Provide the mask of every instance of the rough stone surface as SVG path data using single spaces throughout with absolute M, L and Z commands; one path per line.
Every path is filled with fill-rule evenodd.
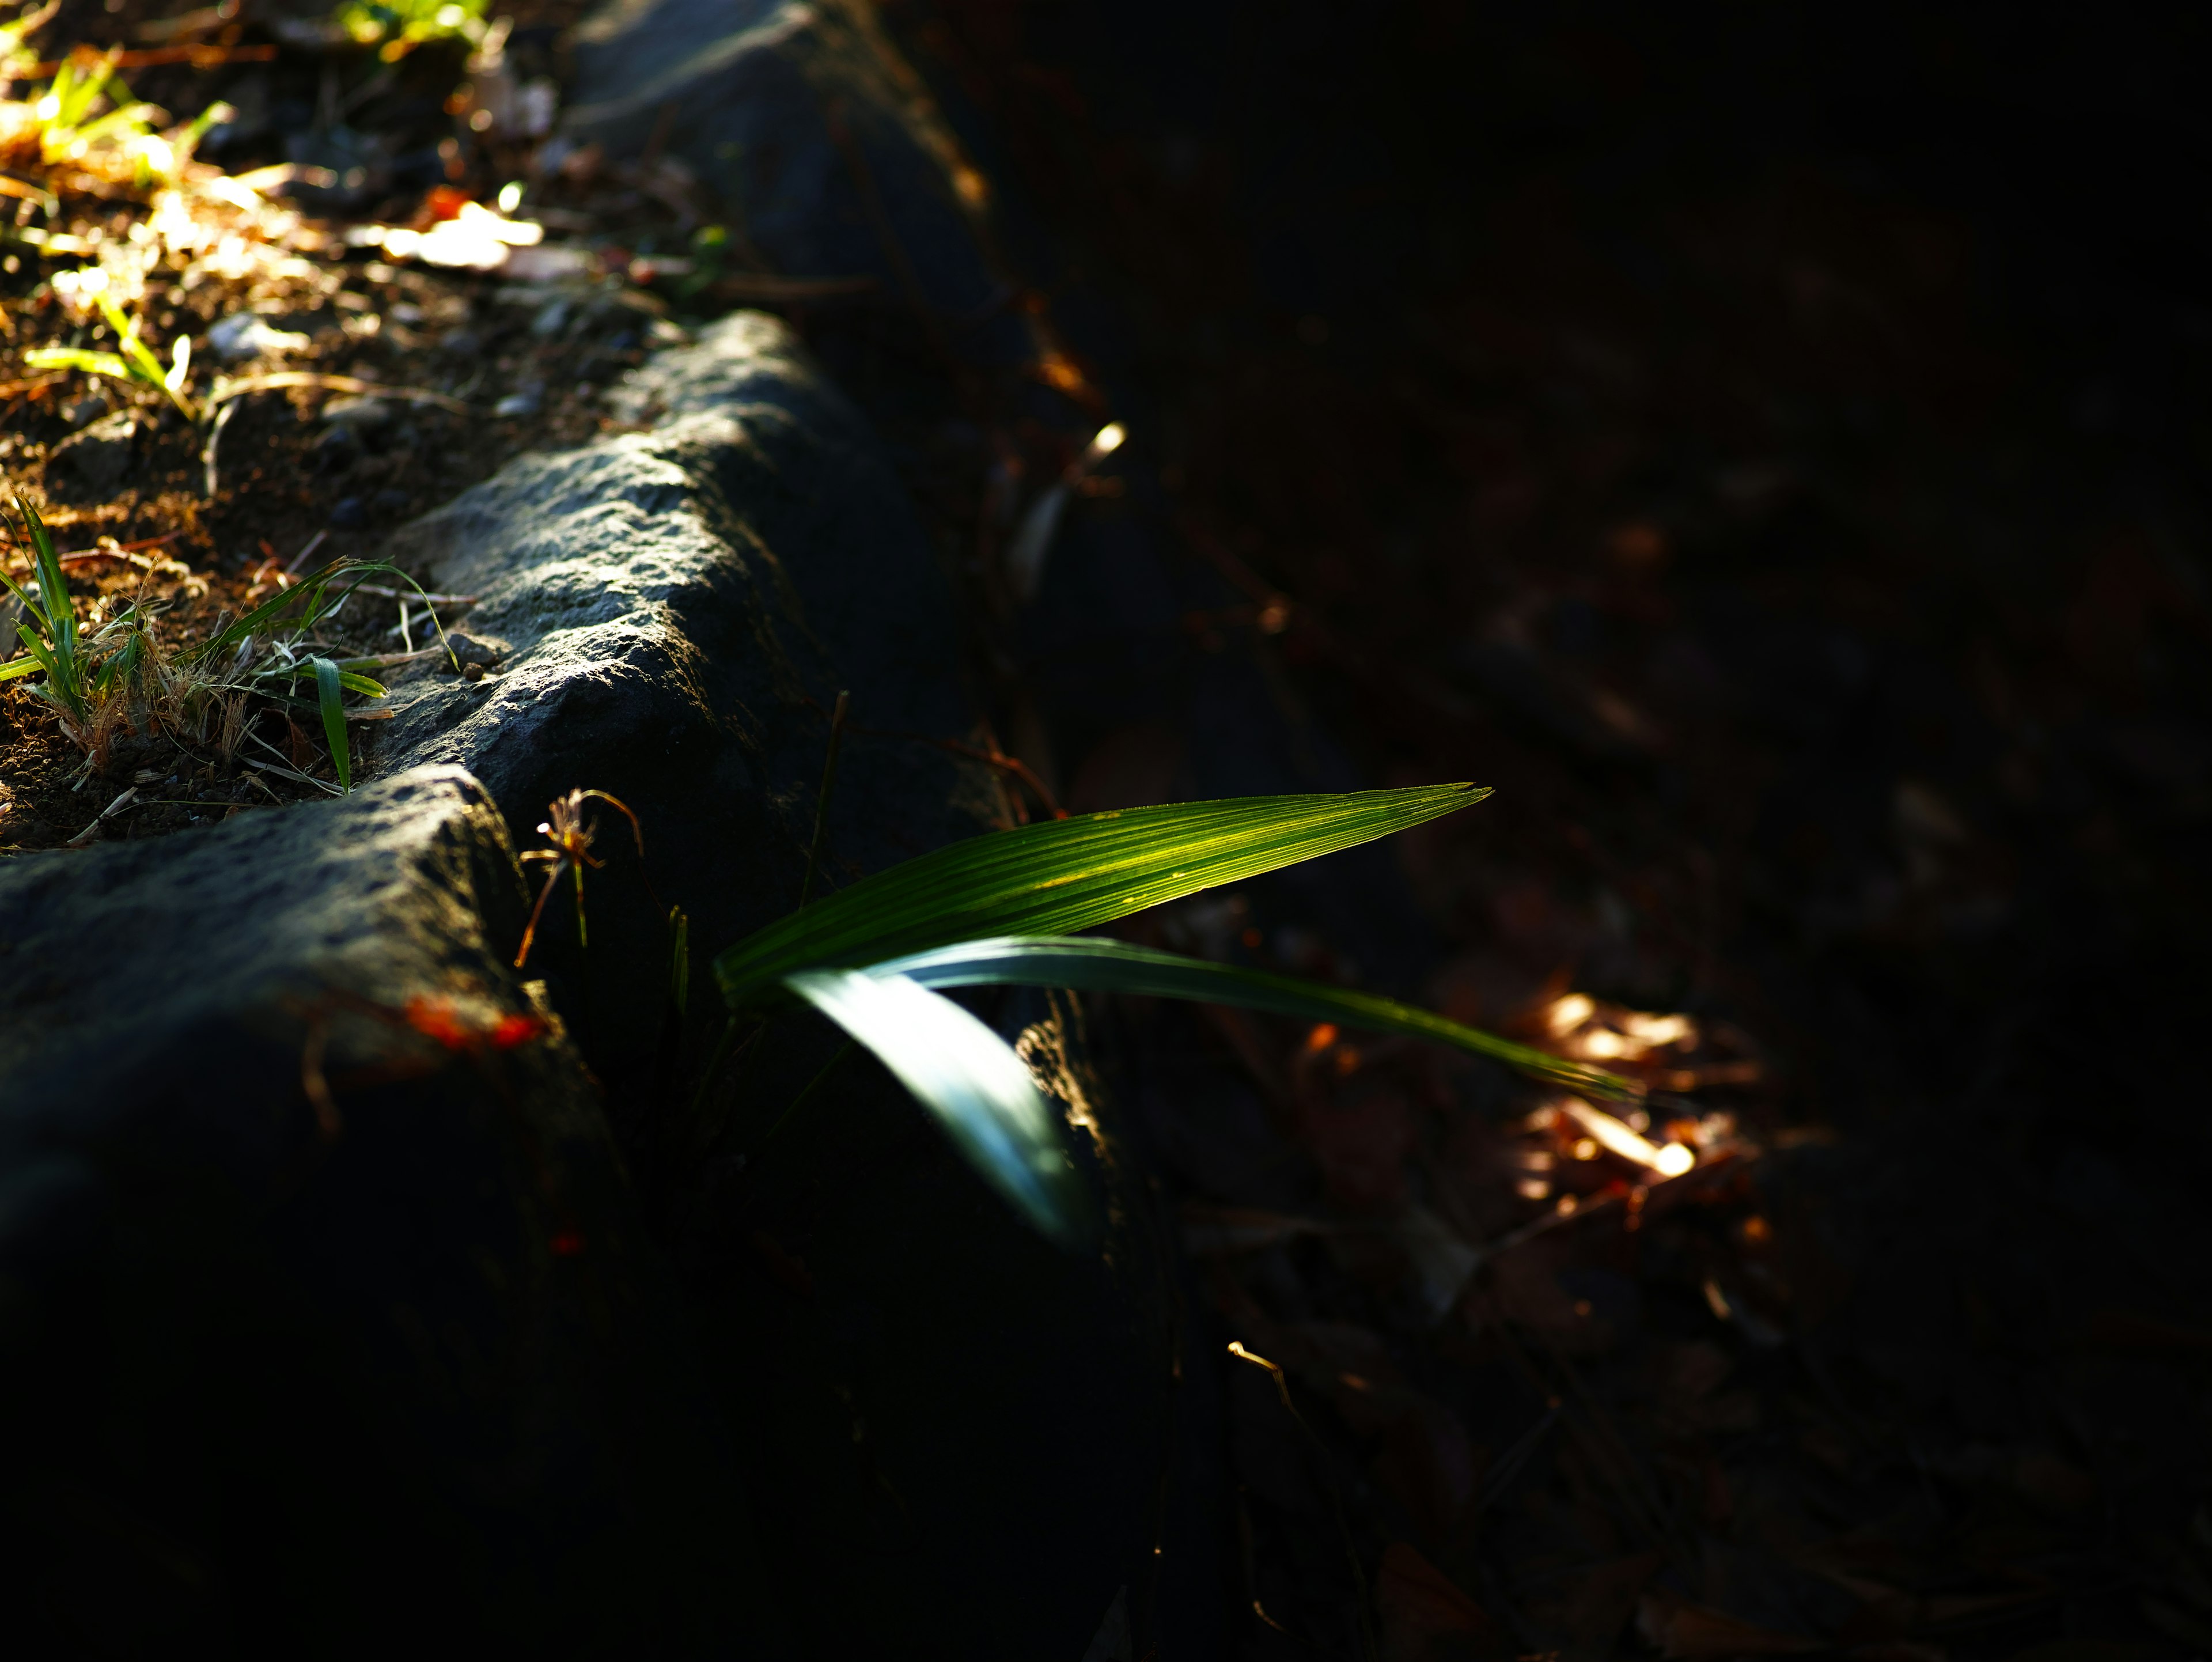
M 352 1653 L 439 1633 L 477 1649 L 778 1650 L 774 1604 L 762 1587 L 730 1446 L 688 1353 L 668 1273 L 641 1238 L 615 1154 L 572 1048 L 557 1032 L 507 1049 L 454 1050 L 423 1037 L 404 1016 L 410 1000 L 429 996 L 467 1029 L 534 1008 L 501 959 L 521 915 L 522 886 L 500 818 L 480 788 L 456 769 L 421 769 L 334 801 L 257 814 L 173 838 L 21 858 L 0 874 L 0 1407 L 17 1438 L 0 1486 L 12 1647 L 25 1654 Z M 319 1076 L 336 1117 L 325 1123 L 302 1080 Z
M 963 735 L 956 629 L 946 585 L 863 423 L 772 319 L 738 314 L 647 367 L 621 393 L 623 414 L 659 424 L 572 453 L 523 459 L 393 542 L 435 589 L 480 595 L 466 628 L 500 654 L 497 673 L 472 685 L 428 672 L 401 689 L 383 752 L 392 765 L 458 760 L 481 778 L 520 834 L 555 793 L 581 784 L 614 790 L 641 814 L 655 890 L 691 914 L 701 984 L 708 953 L 793 904 L 834 689 L 851 689 L 854 730 L 841 761 L 830 839 L 836 881 L 979 829 L 978 785 L 942 748 L 890 734 Z M 653 1189 L 791 1620 L 811 1654 L 939 1656 L 1080 1654 L 1118 1587 L 1145 1573 L 1166 1431 L 1161 1258 L 1139 1184 L 1103 1127 L 1084 1141 L 1117 1219 L 1108 1256 L 1075 1258 L 1047 1246 L 981 1184 L 912 1101 L 872 1062 L 849 1063 L 765 1149 L 760 1136 L 831 1050 L 833 1036 L 805 1019 L 772 1029 L 739 1093 L 733 1143 L 753 1151 L 749 1169 L 701 1190 L 682 1170 Z M 609 868 L 591 877 L 591 950 L 580 959 L 565 919 L 548 926 L 544 966 L 646 1165 L 667 1107 L 652 1068 L 664 946 L 616 820 Z M 1047 1017 L 1041 1001 L 1011 996 L 992 1011 L 1010 1035 Z M 1103 1107 L 1070 1081 L 1077 1120 L 1097 1124 Z
M 1062 1255 L 1022 1226 L 879 1068 L 848 1062 L 784 1129 L 767 1133 L 836 1043 L 811 1018 L 780 1023 L 748 1060 L 721 1157 L 693 1159 L 665 1038 L 670 903 L 692 916 L 695 1056 L 711 1033 L 710 954 L 796 901 L 835 692 L 854 695 L 830 825 L 827 880 L 836 884 L 981 827 L 990 783 L 943 746 L 968 737 L 955 614 L 933 556 L 864 423 L 772 320 L 739 314 L 653 362 L 621 394 L 640 430 L 516 463 L 391 541 L 431 587 L 480 597 L 460 619 L 477 679 L 416 667 L 353 796 L 0 868 L 0 1403 L 39 1434 L 0 1483 L 9 1562 L 32 1567 L 44 1649 L 311 1652 L 437 1629 L 485 1649 L 760 1655 L 1081 1655 L 1119 1591 L 1147 1575 L 1168 1428 L 1159 1227 L 1079 1066 L 1057 1070 L 1073 1137 L 1115 1219 L 1104 1255 Z M 564 900 L 549 910 L 526 986 L 508 966 L 530 898 L 513 856 L 555 796 L 580 786 L 615 792 L 641 815 L 647 859 L 604 808 L 585 948 Z M 466 1030 L 544 1007 L 562 1031 L 512 1050 L 441 1046 L 404 1014 L 423 996 L 446 1000 Z M 1005 1032 L 1082 1053 L 1038 995 L 986 1007 Z
M 562 131 L 577 143 L 599 143 L 617 155 L 636 156 L 658 142 L 690 165 L 737 213 L 743 238 L 779 271 L 792 276 L 874 278 L 879 298 L 902 307 L 917 304 L 936 320 L 951 347 L 973 362 L 1014 363 L 1034 358 L 1036 346 L 1023 318 L 1002 309 L 1012 291 L 994 269 L 981 232 L 985 185 L 963 156 L 919 80 L 864 5 L 824 0 L 613 0 L 580 25 L 576 38 L 577 84 Z
M 628 411 L 659 424 L 569 452 L 530 456 L 396 535 L 385 551 L 422 572 L 430 587 L 480 597 L 464 621 L 471 641 L 497 654 L 497 669 L 472 683 L 427 666 L 396 688 L 398 713 L 379 740 L 381 766 L 459 762 L 484 783 L 526 846 L 551 799 L 575 787 L 609 790 L 640 815 L 646 839 L 645 886 L 620 817 L 599 808 L 607 867 L 586 891 L 592 953 L 574 953 L 573 925 L 557 913 L 546 925 L 544 969 L 609 1083 L 627 1091 L 652 1064 L 662 983 L 611 967 L 661 961 L 662 906 L 683 904 L 703 955 L 787 910 L 797 899 L 834 697 L 849 689 L 854 724 L 832 804 L 832 876 L 875 868 L 981 828 L 981 786 L 936 740 L 965 737 L 958 636 L 947 590 L 897 484 L 878 457 L 862 421 L 809 364 L 784 326 L 759 314 L 738 314 L 651 365 L 625 393 Z

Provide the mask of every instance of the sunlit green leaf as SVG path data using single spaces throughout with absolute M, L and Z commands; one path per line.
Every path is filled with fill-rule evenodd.
M 969 839 L 875 874 L 766 927 L 716 958 L 717 979 L 733 1007 L 772 999 L 785 976 L 819 967 L 857 967 L 962 941 L 1012 934 L 1058 935 L 1086 929 L 1163 903 L 1373 840 L 1469 806 L 1488 794 L 1487 789 L 1459 783 L 1395 790 L 1240 799 L 1129 809 L 1046 822 Z
M 963 1155 L 1040 1232 L 1065 1245 L 1080 1245 L 1091 1234 L 1094 1214 L 1090 1197 L 1062 1146 L 1054 1117 L 1024 1066 L 1005 1040 L 967 1010 L 903 977 L 824 969 L 791 975 L 785 984 L 872 1052 L 936 1117 Z
M 319 657 L 310 661 L 314 669 L 320 715 L 339 783 L 343 789 L 350 790 L 351 775 L 349 748 L 342 702 L 341 672 L 331 660 Z
M 50 347 L 32 349 L 22 355 L 26 367 L 35 370 L 53 369 L 70 369 L 126 380 L 133 378 L 130 364 L 114 353 L 76 348 Z
M 1497 1060 L 1537 1077 L 1588 1093 L 1620 1099 L 1643 1094 L 1638 1084 L 1607 1071 L 1559 1057 L 1385 997 L 1272 973 L 1227 965 L 1111 940 L 1094 938 L 1002 938 L 969 941 L 878 964 L 872 974 L 904 977 L 930 989 L 1007 983 L 1070 988 L 1178 998 L 1239 1006 L 1307 1020 L 1342 1024 L 1435 1041 Z

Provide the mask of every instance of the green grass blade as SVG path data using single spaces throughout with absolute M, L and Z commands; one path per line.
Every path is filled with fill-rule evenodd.
M 37 672 L 43 667 L 34 655 L 26 654 L 0 666 L 0 684 Z
M 224 627 L 179 656 L 187 664 L 207 663 L 254 634 L 270 633 L 294 606 L 304 600 L 307 606 L 295 623 L 301 631 L 312 630 L 319 620 L 349 599 L 360 584 L 378 575 L 392 577 L 425 594 L 412 576 L 389 563 L 339 558 L 321 568 Z M 459 666 L 434 609 L 426 599 L 424 603 L 430 621 L 458 673 Z M 342 587 L 342 592 L 325 604 L 329 591 Z
M 133 379 L 131 368 L 123 357 L 112 353 L 79 348 L 52 347 L 31 349 L 22 356 L 26 367 L 35 370 L 65 369 L 100 374 L 123 380 Z
M 876 1055 L 937 1119 L 964 1158 L 1041 1233 L 1065 1246 L 1079 1246 L 1091 1238 L 1093 1212 L 1086 1190 L 1061 1144 L 1054 1116 L 1012 1049 L 979 1019 L 953 1002 L 905 978 L 830 969 L 793 975 L 787 985 Z
M 19 635 L 48 675 L 44 695 L 79 719 L 86 715 L 86 692 L 76 618 L 58 554 L 36 508 L 19 493 L 15 502 L 32 543 L 40 594 L 37 603 L 25 597 L 26 608 L 45 626 L 46 642 L 36 641 L 26 625 L 19 624 Z
M 804 968 L 860 966 L 962 941 L 1013 934 L 1059 935 L 1089 928 L 1159 904 L 1370 841 L 1468 807 L 1490 793 L 1461 783 L 1395 790 L 1241 799 L 1130 809 L 1046 822 L 969 839 L 872 875 L 769 926 L 718 956 L 714 968 L 726 998 L 735 1006 L 774 998 L 781 978 Z
M 964 943 L 880 963 L 871 973 L 903 976 L 927 988 L 1011 983 L 1121 992 L 1234 1005 L 1312 1021 L 1338 1023 L 1439 1042 L 1501 1062 L 1537 1078 L 1589 1094 L 1619 1100 L 1641 1097 L 1641 1087 L 1610 1072 L 1565 1059 L 1384 997 L 1097 938 L 1001 939 Z
M 349 747 L 342 703 L 342 677 L 335 663 L 325 657 L 312 660 L 317 683 L 318 702 L 325 735 L 331 748 L 337 776 L 342 788 L 349 791 L 351 783 Z
M 323 589 L 349 568 L 343 558 L 324 567 L 242 616 L 180 655 L 188 662 L 205 662 L 250 636 L 272 628 L 295 604 L 307 600 L 310 610 L 301 626 L 309 628 L 320 610 L 319 604 Z
M 18 496 L 15 502 L 33 542 L 40 593 L 40 609 L 49 635 L 65 657 L 74 657 L 76 647 L 76 630 L 74 611 L 69 600 L 65 576 L 52 538 L 35 507 L 27 498 Z
M 342 662 L 337 667 L 340 685 L 344 690 L 373 697 L 386 697 L 389 689 L 384 685 L 367 676 L 347 670 Z M 329 661 L 317 657 L 263 673 L 296 679 L 321 674 L 316 666 Z

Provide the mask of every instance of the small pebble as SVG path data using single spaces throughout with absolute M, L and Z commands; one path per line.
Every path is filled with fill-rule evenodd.
M 481 663 L 471 662 L 464 666 L 462 673 L 463 680 L 472 683 L 480 682 L 484 677 L 486 672 L 484 667 Z
M 354 530 L 364 527 L 368 524 L 368 516 L 364 499 L 357 496 L 341 498 L 330 512 L 329 523 L 334 529 Z
M 527 417 L 536 415 L 541 407 L 542 399 L 538 391 L 526 388 L 510 394 L 500 399 L 494 407 L 494 416 L 500 417 Z
M 380 427 L 391 420 L 392 411 L 388 402 L 369 396 L 346 396 L 331 399 L 323 407 L 320 418 L 328 425 L 342 425 L 362 429 Z
M 446 636 L 448 648 L 456 658 L 465 664 L 473 663 L 482 667 L 489 667 L 497 662 L 499 655 L 496 648 L 459 630 L 451 630 Z
M 207 348 L 225 361 L 240 361 L 268 354 L 301 350 L 311 344 L 308 335 L 275 329 L 265 320 L 252 313 L 236 313 L 210 326 L 204 338 Z

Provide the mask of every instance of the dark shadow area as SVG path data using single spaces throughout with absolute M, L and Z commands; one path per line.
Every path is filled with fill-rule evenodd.
M 900 7 L 893 19 L 986 174 L 998 181 L 1006 247 L 1132 439 L 1113 484 L 1077 501 L 1017 636 L 1038 737 L 1024 751 L 1078 809 L 1182 797 L 1474 777 L 1496 801 L 1367 860 L 1340 859 L 1170 922 L 1168 939 L 1425 998 L 1471 1021 L 1561 1026 L 1563 994 L 1693 1018 L 1707 1044 L 1692 1100 L 1739 1128 L 1745 1156 L 1671 1210 L 1610 1212 L 1588 1139 L 1544 1137 L 1542 1098 L 1376 1046 L 1161 1012 L 1127 1014 L 1121 1071 L 1194 1245 L 1206 1347 L 1234 1337 L 1285 1364 L 1328 1453 L 1317 1458 L 1256 1369 L 1186 1384 L 1220 1401 L 1222 1515 L 1161 1582 L 1162 1654 L 1359 1655 L 1364 1575 L 1388 1654 L 2087 1656 L 2169 1653 L 2210 1638 L 2188 1521 L 2205 1497 L 2211 1318 L 2193 1215 L 2205 1135 L 2187 1054 L 2202 985 L 2212 764 L 2206 725 L 2207 238 L 2194 202 L 2209 135 L 2190 88 L 2203 27 L 2161 12 L 1887 9 L 939 5 Z M 1436 1255 L 1364 1252 L 1339 1231 L 1421 1214 L 1491 1249 L 1431 1307 L 1407 1292 Z M 1497 1239 L 1566 1196 L 1589 1217 L 1500 1253 Z M 1223 1208 L 1276 1221 L 1223 1250 Z

